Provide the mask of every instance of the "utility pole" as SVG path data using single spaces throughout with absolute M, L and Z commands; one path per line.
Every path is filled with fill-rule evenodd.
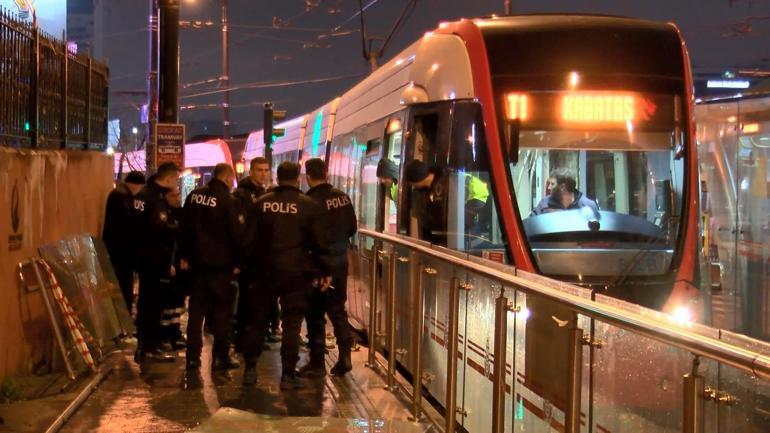
M 159 17 L 159 34 L 160 38 L 159 51 L 159 94 L 158 113 L 159 121 L 163 123 L 178 123 L 178 110 L 179 106 L 178 99 L 179 73 L 179 19 L 180 5 L 179 0 L 160 0 Z
M 223 107 L 223 138 L 226 139 L 230 138 L 230 100 L 229 77 L 229 51 L 228 28 L 228 0 L 221 0 L 222 8 L 222 15 L 221 19 L 222 29 L 222 75 L 221 82 L 225 87 Z
M 146 169 L 147 173 L 153 173 L 156 167 L 155 158 L 156 143 L 155 140 L 155 127 L 158 117 L 158 38 L 158 0 L 149 0 L 149 54 L 147 84 L 147 132 L 145 145 L 146 159 Z
M 511 15 L 512 11 L 512 0 L 504 0 L 504 14 L 507 16 Z

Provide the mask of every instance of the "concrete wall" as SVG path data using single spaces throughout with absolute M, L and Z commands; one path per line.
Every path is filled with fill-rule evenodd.
M 16 269 L 17 263 L 36 255 L 38 246 L 67 236 L 84 233 L 100 236 L 106 198 L 112 187 L 113 159 L 103 153 L 76 151 L 48 151 L 18 150 L 0 147 L 0 379 L 6 375 L 22 375 L 30 373 L 52 350 L 48 320 L 39 293 L 27 293 L 20 287 Z

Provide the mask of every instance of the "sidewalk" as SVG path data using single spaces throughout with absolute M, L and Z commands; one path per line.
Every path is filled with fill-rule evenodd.
M 409 423 L 405 402 L 383 388 L 385 384 L 379 376 L 363 365 L 366 355 L 366 349 L 353 353 L 354 371 L 345 378 L 328 377 L 324 379 L 307 380 L 307 387 L 299 390 L 279 391 L 280 371 L 279 344 L 273 344 L 270 351 L 264 352 L 259 365 L 259 381 L 256 387 L 245 388 L 241 386 L 243 368 L 226 372 L 216 372 L 212 377 L 208 356 L 211 341 L 207 341 L 204 350 L 203 366 L 198 374 L 187 375 L 184 368 L 184 357 L 180 356 L 174 363 L 145 363 L 141 367 L 133 362 L 131 350 L 124 353 L 111 374 L 64 426 L 60 432 L 72 433 L 95 432 L 101 433 L 124 432 L 139 433 L 182 432 L 194 429 L 201 432 L 232 431 L 264 431 L 275 425 L 292 426 L 291 430 L 340 431 L 366 430 L 368 424 L 336 418 L 381 420 L 372 431 L 390 428 L 393 432 L 424 433 L 433 429 L 430 425 Z M 334 352 L 326 359 L 329 367 L 336 361 Z M 317 430 L 318 425 L 327 426 L 329 430 Z M 310 417 L 296 419 L 283 417 Z

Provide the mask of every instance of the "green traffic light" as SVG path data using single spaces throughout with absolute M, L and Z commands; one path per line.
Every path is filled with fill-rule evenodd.
M 24 126 L 24 131 L 26 132 L 30 131 L 30 123 L 27 121 L 25 121 Z

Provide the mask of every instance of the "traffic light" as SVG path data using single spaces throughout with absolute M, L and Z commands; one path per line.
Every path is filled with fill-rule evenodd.
M 271 102 L 264 103 L 264 115 L 263 138 L 264 144 L 269 147 L 274 142 L 276 138 L 281 137 L 285 134 L 285 128 L 275 128 L 274 124 L 282 120 L 286 117 L 286 110 L 274 110 Z

